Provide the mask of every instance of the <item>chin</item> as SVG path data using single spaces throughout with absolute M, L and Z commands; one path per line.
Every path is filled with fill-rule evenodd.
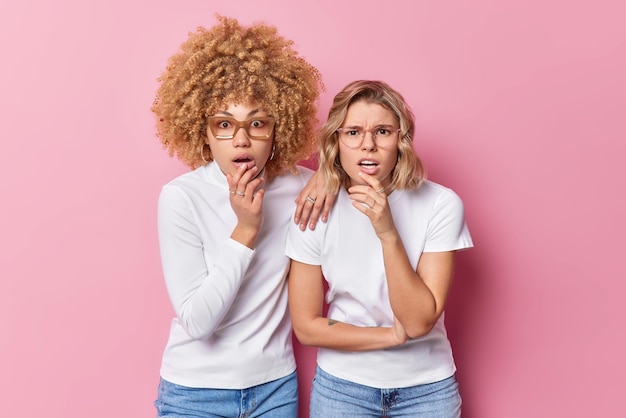
M 350 178 L 350 186 L 364 185 L 368 185 L 369 184 L 359 178 Z

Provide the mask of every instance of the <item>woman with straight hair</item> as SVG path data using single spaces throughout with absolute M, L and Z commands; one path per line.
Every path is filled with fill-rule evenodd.
M 328 221 L 305 233 L 293 225 L 288 232 L 286 254 L 292 259 L 288 283 L 290 309 L 295 333 L 301 344 L 319 347 L 309 415 L 317 418 L 350 417 L 460 417 L 461 399 L 455 377 L 456 368 L 444 323 L 444 310 L 453 275 L 456 252 L 473 246 L 465 221 L 462 200 L 450 189 L 425 179 L 423 165 L 413 149 L 414 117 L 403 97 L 385 82 L 362 80 L 350 83 L 336 95 L 319 136 L 319 173 L 323 173 L 329 191 L 340 190 Z M 324 300 L 329 304 L 327 314 L 322 313 Z

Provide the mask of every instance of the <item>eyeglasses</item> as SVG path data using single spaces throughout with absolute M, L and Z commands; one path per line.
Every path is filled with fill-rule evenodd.
M 243 128 L 250 139 L 263 140 L 271 139 L 275 123 L 274 117 L 253 117 L 244 121 L 240 121 L 230 117 L 222 116 L 212 116 L 207 118 L 208 127 L 215 138 L 219 140 L 226 140 L 233 139 L 239 130 Z
M 364 140 L 365 136 L 368 132 L 372 134 L 372 139 L 379 148 L 389 148 L 394 146 L 400 129 L 389 126 L 379 126 L 372 129 L 364 129 L 360 127 L 356 127 L 338 128 L 337 130 L 339 137 L 343 144 L 350 148 L 355 149 L 361 146 Z

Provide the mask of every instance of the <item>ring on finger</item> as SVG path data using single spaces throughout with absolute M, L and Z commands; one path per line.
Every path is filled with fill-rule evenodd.
M 245 193 L 241 191 L 237 190 L 235 193 L 238 195 L 243 197 L 244 195 L 245 197 Z
M 376 191 L 376 193 L 384 193 L 385 191 L 385 187 L 382 187 L 382 188 Z
M 236 191 L 230 190 L 229 191 L 229 192 L 231 195 L 235 195 L 236 193 Z
M 315 204 L 316 199 L 309 196 L 306 196 L 305 200 L 311 203 L 311 204 Z

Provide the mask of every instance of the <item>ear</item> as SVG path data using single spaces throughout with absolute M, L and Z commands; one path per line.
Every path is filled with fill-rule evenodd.
M 201 148 L 200 151 L 201 158 L 203 162 L 207 164 L 211 161 L 213 160 L 213 159 L 209 144 L 205 142 L 206 143 L 203 143 Z M 204 156 L 207 154 L 208 158 Z M 205 150 L 206 147 L 206 152 Z

